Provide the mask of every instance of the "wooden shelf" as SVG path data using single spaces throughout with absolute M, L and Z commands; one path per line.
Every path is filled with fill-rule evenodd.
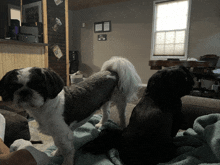
M 149 67 L 150 65 L 152 70 L 153 69 L 159 70 L 163 67 L 168 67 L 178 65 L 182 65 L 186 67 L 193 67 L 210 69 L 214 69 L 215 67 L 211 62 L 205 61 L 185 61 L 187 60 L 181 61 L 177 61 L 161 60 L 150 60 L 149 63 Z
M 21 41 L 6 39 L 0 39 L 0 44 L 14 44 L 19 45 L 34 46 L 48 46 L 48 44 L 40 43 L 29 43 Z

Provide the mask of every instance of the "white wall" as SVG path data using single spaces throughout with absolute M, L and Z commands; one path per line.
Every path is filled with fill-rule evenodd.
M 126 57 L 133 63 L 142 79 L 143 83 L 147 83 L 152 74 L 156 72 L 155 70 L 150 70 L 149 64 L 151 48 L 152 19 L 153 17 L 153 0 L 145 1 L 147 0 L 130 0 L 130 1 L 114 4 L 102 6 L 76 11 L 72 11 L 72 27 L 69 29 L 73 31 L 70 38 L 72 39 L 70 47 L 71 50 L 78 50 L 81 54 L 81 59 L 80 70 L 85 71 L 88 75 L 99 70 L 104 61 L 108 60 L 112 56 L 116 55 Z M 199 59 L 200 56 L 206 54 L 215 54 L 220 55 L 220 40 L 219 42 L 220 34 L 220 0 L 192 0 L 192 5 L 189 38 L 188 57 L 194 57 Z M 107 41 L 97 41 L 97 35 L 100 33 L 94 33 L 94 22 L 105 21 L 110 21 L 112 22 L 112 32 L 102 33 L 100 34 L 107 34 Z M 82 28 L 81 26 L 83 22 L 86 23 L 86 27 Z

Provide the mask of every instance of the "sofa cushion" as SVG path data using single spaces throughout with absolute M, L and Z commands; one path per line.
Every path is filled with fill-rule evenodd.
M 220 113 L 220 100 L 218 99 L 214 99 L 201 97 L 191 96 L 186 96 L 182 98 L 182 111 L 184 115 L 186 122 L 186 124 L 182 126 L 181 130 L 182 129 L 192 128 L 193 126 L 194 120 L 198 117 L 214 113 Z
M 0 113 L 5 117 L 6 121 L 5 137 L 4 141 L 7 146 L 9 147 L 15 140 L 20 139 L 30 140 L 30 134 L 29 129 L 28 122 L 26 118 L 16 113 L 12 112 L 2 109 L 0 109 Z

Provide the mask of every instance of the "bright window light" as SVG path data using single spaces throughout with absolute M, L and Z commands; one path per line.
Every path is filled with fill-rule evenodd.
M 154 29 L 153 33 L 154 32 L 153 36 L 154 40 L 153 47 L 153 56 L 166 56 L 170 57 L 175 56 L 185 56 L 186 48 L 185 50 L 186 42 L 186 37 L 188 26 L 188 18 L 189 4 L 189 0 L 179 0 L 175 1 L 161 2 L 155 3 Z

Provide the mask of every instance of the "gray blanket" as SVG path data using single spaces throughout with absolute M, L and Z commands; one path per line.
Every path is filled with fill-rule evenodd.
M 174 159 L 169 162 L 165 163 L 160 163 L 159 165 L 220 165 L 220 114 L 210 114 L 197 118 L 194 123 L 193 128 L 190 128 L 184 132 L 179 132 L 174 139 L 175 144 L 179 147 L 178 150 L 178 156 Z M 84 144 L 96 138 L 101 130 L 97 130 L 94 125 L 99 122 L 102 116 L 95 115 L 85 124 L 79 128 L 74 131 L 74 145 L 76 150 L 75 159 L 75 165 L 113 165 L 113 163 L 117 165 L 123 165 L 120 161 L 118 151 L 113 149 L 109 151 L 109 158 L 105 155 L 93 155 L 88 153 L 84 154 L 77 150 Z M 51 161 L 48 165 L 61 165 L 63 160 L 62 157 L 51 157 Z M 114 122 L 108 121 L 101 129 L 109 128 L 118 127 Z M 49 156 L 56 148 L 54 145 L 45 151 Z
M 178 151 L 179 156 L 167 163 L 162 163 L 158 165 L 219 165 L 220 163 L 220 114 L 211 114 L 209 115 L 201 116 L 194 121 L 194 124 L 192 130 L 191 128 L 187 130 L 184 132 L 178 133 L 176 137 L 174 139 L 176 145 L 179 146 Z
M 109 121 L 105 123 L 101 129 L 96 129 L 95 126 L 101 119 L 101 115 L 94 115 L 89 121 L 80 127 L 78 128 L 73 132 L 74 136 L 74 146 L 76 151 L 75 156 L 75 165 L 113 165 L 113 164 L 110 160 L 111 158 L 115 162 L 120 164 L 118 153 L 115 149 L 109 151 L 109 153 L 110 158 L 109 159 L 105 154 L 101 155 L 94 155 L 87 153 L 83 153 L 79 150 L 78 150 L 81 146 L 97 137 L 102 129 L 111 128 L 118 128 L 118 126 L 113 122 L 109 120 Z M 47 155 L 51 157 L 50 163 L 47 165 L 61 165 L 63 161 L 63 157 L 52 157 L 51 153 L 58 148 L 55 146 L 50 146 L 45 152 Z

